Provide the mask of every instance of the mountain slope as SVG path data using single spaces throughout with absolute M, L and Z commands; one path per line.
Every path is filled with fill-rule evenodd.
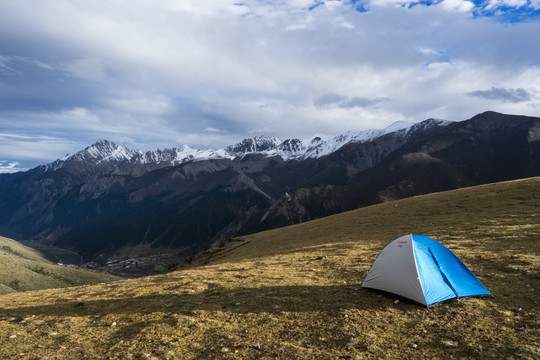
M 71 267 L 60 266 L 49 261 L 36 251 L 17 242 L 8 238 L 0 237 L 0 274 L 2 274 L 0 281 L 0 294 L 7 293 L 40 289 L 55 288 L 117 280 L 118 278 L 109 274 Z
M 540 119 L 522 116 L 511 116 L 490 112 L 486 112 L 464 122 L 450 124 L 444 127 L 430 127 L 424 131 L 413 134 L 407 142 L 363 171 L 359 171 L 345 184 L 338 184 L 325 197 L 333 197 L 340 208 L 335 210 L 327 206 L 325 216 L 340 210 L 348 210 L 371 204 L 439 191 L 513 179 L 540 175 Z M 316 195 L 307 199 L 312 202 L 311 206 L 317 208 L 322 200 Z M 353 154 L 359 153 L 354 144 L 343 148 Z M 307 200 L 299 199 L 300 203 L 308 209 Z M 300 198 L 306 196 L 301 192 Z
M 536 331 L 539 306 L 536 295 L 540 265 L 540 177 L 433 194 L 380 204 L 329 217 L 231 240 L 192 258 L 192 264 L 172 273 L 105 284 L 0 296 L 0 357 L 11 358 L 145 358 L 151 359 L 264 358 L 304 359 L 385 358 L 536 358 L 539 351 Z M 394 238 L 410 232 L 421 233 L 437 239 L 460 257 L 492 293 L 494 298 L 463 298 L 427 309 L 361 288 L 361 284 L 378 252 Z

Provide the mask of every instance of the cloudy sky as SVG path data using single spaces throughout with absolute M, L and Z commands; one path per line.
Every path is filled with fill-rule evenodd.
M 347 130 L 382 128 L 398 120 L 419 121 L 432 117 L 450 120 L 463 120 L 487 110 L 540 117 L 540 0 L 432 1 L 383 0 L 343 1 L 293 0 L 16 0 L 0 0 L 0 172 L 9 172 L 51 162 L 67 153 L 75 152 L 103 138 L 141 150 L 187 145 L 202 148 L 220 148 L 251 136 L 306 137 L 316 134 L 336 135 Z

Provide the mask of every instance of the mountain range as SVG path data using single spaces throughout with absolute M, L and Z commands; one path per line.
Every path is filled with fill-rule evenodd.
M 226 159 L 233 160 L 249 154 L 259 154 L 269 157 L 277 156 L 284 160 L 304 160 L 312 158 L 319 158 L 329 155 L 348 143 L 353 143 L 365 142 L 389 133 L 401 130 L 405 132 L 415 126 L 414 123 L 399 121 L 382 130 L 349 131 L 347 133 L 323 140 L 320 136 L 304 139 L 293 138 L 284 140 L 274 137 L 261 136 L 252 138 L 248 138 L 238 143 L 219 150 L 208 149 L 204 150 L 194 149 L 185 144 L 178 148 L 174 148 L 144 152 L 117 145 L 107 140 L 102 140 L 75 154 L 69 154 L 50 164 L 39 167 L 41 171 L 57 170 L 74 162 L 91 162 L 97 164 L 105 162 L 110 162 L 118 164 L 120 171 L 126 164 L 139 165 L 152 165 L 160 167 L 166 166 L 179 165 L 186 162 L 216 159 Z M 437 121 L 432 119 L 427 122 L 435 122 L 439 124 L 449 123 L 441 120 Z
M 380 202 L 462 187 L 540 175 L 540 118 L 485 112 L 465 121 L 453 122 L 431 119 L 415 124 L 399 122 L 385 129 L 346 133 L 332 138 L 289 139 L 285 140 L 269 137 L 250 138 L 221 150 L 199 150 L 184 146 L 177 148 L 143 152 L 102 140 L 77 153 L 25 172 L 0 175 L 0 234 L 52 249 L 69 249 L 97 267 L 119 262 L 118 273 L 144 274 L 155 270 L 158 263 L 163 267 L 183 260 L 196 252 L 235 236 L 297 223 Z

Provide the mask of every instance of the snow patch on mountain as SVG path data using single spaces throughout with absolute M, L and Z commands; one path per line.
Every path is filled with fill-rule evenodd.
M 237 156 L 243 154 L 254 153 L 262 153 L 274 150 L 282 143 L 281 139 L 275 137 L 259 136 L 261 137 L 248 138 L 234 145 L 229 146 L 224 149 L 229 153 Z
M 214 150 L 210 149 L 206 150 L 193 149 L 187 145 L 182 145 L 181 147 L 169 149 L 150 151 L 144 153 L 140 153 L 137 157 L 133 159 L 133 162 L 138 163 L 145 164 L 167 162 L 176 165 L 189 161 L 228 158 L 233 160 L 234 156 L 229 154 L 224 150 Z
M 329 155 L 348 143 L 360 143 L 370 141 L 383 135 L 401 130 L 406 130 L 411 128 L 415 124 L 411 122 L 399 121 L 381 130 L 373 129 L 361 131 L 349 131 L 326 141 L 322 141 L 306 150 L 306 152 L 303 158 L 317 158 Z
M 388 126 L 382 130 L 385 133 L 389 133 L 394 132 L 399 130 L 408 129 L 415 125 L 415 123 L 406 121 L 396 121 Z
M 236 145 L 227 147 L 226 151 L 237 156 L 241 156 L 252 153 L 259 153 L 268 156 L 278 156 L 285 160 L 302 160 L 310 158 L 318 158 L 329 155 L 348 143 L 354 142 L 359 143 L 369 141 L 386 134 L 400 130 L 405 130 L 410 128 L 415 124 L 411 122 L 398 121 L 384 129 L 380 130 L 349 131 L 343 134 L 333 137 L 324 139 L 320 136 L 314 136 L 310 138 L 300 139 L 288 139 L 283 141 L 278 138 L 272 137 L 259 137 L 250 139 L 246 139 Z

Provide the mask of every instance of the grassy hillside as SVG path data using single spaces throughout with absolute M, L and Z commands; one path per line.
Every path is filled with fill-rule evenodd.
M 0 294 L 31 290 L 62 287 L 117 280 L 118 278 L 108 274 L 69 267 L 59 266 L 47 260 L 36 251 L 17 242 L 8 238 L 0 237 Z
M 105 284 L 4 295 L 0 297 L 0 358 L 177 359 L 374 359 L 477 358 L 506 359 L 538 358 L 540 349 L 538 327 L 540 272 L 540 177 L 417 197 L 378 205 L 298 225 L 235 239 L 194 257 L 191 264 L 169 274 Z M 412 232 L 425 234 L 442 242 L 464 261 L 495 297 L 459 299 L 427 308 L 407 303 L 361 288 L 361 283 L 378 252 L 395 237 Z

